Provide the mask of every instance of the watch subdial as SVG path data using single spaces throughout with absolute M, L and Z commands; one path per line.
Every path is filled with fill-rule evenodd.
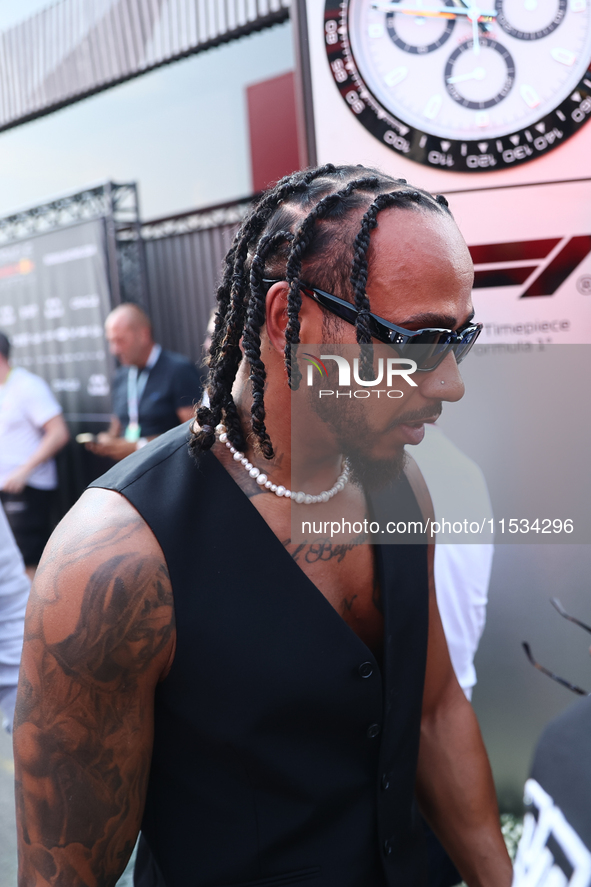
M 396 3 L 392 4 L 393 11 L 386 14 L 386 28 L 392 42 L 403 51 L 413 54 L 425 54 L 436 50 L 448 40 L 455 26 L 455 19 L 442 18 L 421 16 L 421 10 L 429 11 L 430 7 L 424 5 L 423 0 L 402 0 L 405 10 L 416 7 L 417 16 L 405 12 L 400 14 L 395 11 Z M 445 6 L 454 7 L 453 0 L 445 0 Z
M 491 38 L 480 37 L 480 51 L 476 55 L 472 40 L 460 44 L 448 58 L 444 72 L 444 80 L 447 91 L 454 101 L 466 108 L 480 110 L 491 108 L 501 102 L 509 93 L 515 80 L 515 64 L 511 55 L 505 47 Z
M 552 33 L 562 23 L 567 11 L 567 0 L 496 0 L 497 24 L 509 35 L 520 40 L 538 40 Z

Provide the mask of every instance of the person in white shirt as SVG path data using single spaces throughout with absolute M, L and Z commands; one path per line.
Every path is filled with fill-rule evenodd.
M 486 482 L 480 467 L 466 455 L 435 425 L 425 425 L 425 436 L 422 442 L 412 449 L 412 456 L 417 463 L 431 495 L 436 521 L 448 523 L 474 521 L 485 527 L 474 543 L 454 543 L 453 535 L 438 533 L 436 537 L 435 558 L 435 580 L 437 600 L 453 666 L 459 683 L 469 700 L 476 681 L 474 659 L 485 624 L 486 610 L 494 547 L 492 533 L 489 529 L 493 512 Z
M 441 525 L 474 520 L 486 530 L 471 544 L 454 542 L 451 534 L 437 533 L 434 561 L 435 585 L 437 602 L 453 668 L 464 694 L 470 701 L 476 680 L 474 658 L 484 629 L 494 546 L 492 532 L 487 532 L 493 513 L 486 482 L 480 467 L 460 450 L 437 426 L 426 424 L 424 441 L 412 448 L 412 456 L 421 471 L 432 500 L 435 519 Z M 460 875 L 432 831 L 426 825 L 425 830 L 430 887 L 452 887 L 461 881 Z
M 10 362 L 10 343 L 6 335 L 0 332 L 0 497 L 14 536 L 23 556 L 28 575 L 33 578 L 36 566 L 51 531 L 51 515 L 53 492 L 57 486 L 57 472 L 53 457 L 68 441 L 69 433 L 62 414 L 62 409 L 44 380 L 21 367 L 12 368 Z
M 16 544 L 3 510 L 0 506 L 0 706 L 3 716 L 3 726 L 9 733 L 12 729 L 23 638 L 24 619 L 30 586 L 29 580 L 26 574 L 22 557 Z

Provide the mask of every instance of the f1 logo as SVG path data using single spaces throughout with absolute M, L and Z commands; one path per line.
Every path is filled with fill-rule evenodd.
M 475 266 L 474 288 L 487 288 L 507 286 L 526 285 L 519 298 L 538 296 L 552 296 L 591 251 L 591 234 L 568 237 L 478 245 L 469 247 Z

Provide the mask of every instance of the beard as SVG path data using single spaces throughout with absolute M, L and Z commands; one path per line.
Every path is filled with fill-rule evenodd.
M 349 464 L 351 482 L 365 490 L 373 493 L 398 481 L 404 472 L 407 459 L 404 445 L 394 444 L 389 449 L 380 445 L 380 439 L 389 433 L 398 425 L 419 423 L 427 419 L 431 421 L 443 409 L 441 401 L 419 410 L 401 410 L 398 415 L 391 416 L 391 400 L 354 399 L 333 397 L 320 399 L 315 388 L 302 385 L 292 401 L 292 421 L 295 404 L 299 403 L 304 411 L 310 408 L 319 418 L 329 433 L 332 445 L 336 445 Z M 325 384 L 338 391 L 336 368 L 331 365 Z M 369 378 L 374 380 L 377 376 L 375 368 Z M 354 346 L 342 346 L 345 352 Z M 364 349 L 368 346 L 355 346 Z
M 373 457 L 366 441 L 376 434 L 369 429 L 365 417 L 365 411 L 352 409 L 354 405 L 341 401 L 321 402 L 312 396 L 311 401 L 312 408 L 331 432 L 331 436 L 349 465 L 351 482 L 368 491 L 376 491 L 399 479 L 404 470 L 406 455 L 403 447 L 395 450 L 385 458 Z
M 382 431 L 372 429 L 370 420 L 372 414 L 361 408 L 360 402 L 333 399 L 321 401 L 312 395 L 309 402 L 313 410 L 320 418 L 331 434 L 340 451 L 347 460 L 351 472 L 350 480 L 362 489 L 374 493 L 398 481 L 404 472 L 407 458 L 404 446 L 394 447 L 387 455 L 373 456 L 371 442 L 382 434 L 388 433 L 398 425 L 419 423 L 426 419 L 433 420 L 434 415 L 441 413 L 442 403 L 413 411 L 405 411 L 391 421 L 384 432 L 381 422 Z
M 403 449 L 388 460 L 370 460 L 365 456 L 355 451 L 349 453 L 345 452 L 345 456 L 350 467 L 350 481 L 367 492 L 376 492 L 387 486 L 396 483 L 404 473 L 406 462 L 406 453 Z
M 347 436 L 337 434 L 337 440 L 350 468 L 350 481 L 368 492 L 375 492 L 399 480 L 404 471 L 406 460 L 406 454 L 404 448 L 395 451 L 388 458 L 373 458 L 367 453 L 367 449 L 363 446 L 364 434 L 367 435 L 367 429 L 360 427 L 356 430 L 349 427 Z

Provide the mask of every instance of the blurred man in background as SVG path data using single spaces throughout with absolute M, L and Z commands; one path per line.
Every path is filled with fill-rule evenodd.
M 0 333 L 0 497 L 14 536 L 22 554 L 29 577 L 33 578 L 35 569 L 51 531 L 51 518 L 54 493 L 57 486 L 57 471 L 53 456 L 65 446 L 70 436 L 62 414 L 62 409 L 45 381 L 21 367 L 12 368 L 9 361 L 11 344 L 5 334 Z
M 109 431 L 99 434 L 97 443 L 89 443 L 86 447 L 96 454 L 119 461 L 144 445 L 150 440 L 193 417 L 193 405 L 201 396 L 201 382 L 199 372 L 191 361 L 184 356 L 164 349 L 154 342 L 150 320 L 140 307 L 131 303 L 123 303 L 109 314 L 105 323 L 105 332 L 111 352 L 120 362 L 113 384 L 113 417 Z

